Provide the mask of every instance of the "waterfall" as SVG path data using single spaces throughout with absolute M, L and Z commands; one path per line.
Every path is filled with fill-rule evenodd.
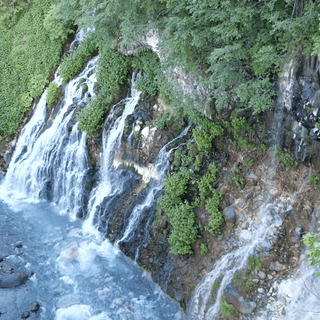
M 89 216 L 84 223 L 83 227 L 86 232 L 94 233 L 98 236 L 99 234 L 96 227 L 95 218 L 101 208 L 101 205 L 105 199 L 114 197 L 122 192 L 125 184 L 131 177 L 129 173 L 124 178 L 119 172 L 115 171 L 112 165 L 115 153 L 120 148 L 126 120 L 128 116 L 132 114 L 139 101 L 141 92 L 134 88 L 135 75 L 133 75 L 132 82 L 131 97 L 120 102 L 113 107 L 107 119 L 106 119 L 103 131 L 103 141 L 102 164 L 99 174 L 99 184 L 91 191 L 88 207 Z M 125 105 L 122 115 L 115 120 L 115 114 L 117 105 L 124 103 Z M 101 215 L 109 214 L 105 212 L 100 212 Z
M 86 146 L 86 133 L 79 131 L 75 116 L 80 107 L 87 107 L 89 97 L 95 96 L 94 87 L 96 80 L 94 72 L 98 57 L 91 59 L 81 73 L 62 88 L 63 100 L 51 111 L 46 104 L 46 90 L 35 107 L 32 117 L 21 132 L 5 178 L 0 188 L 0 232 L 5 235 L 4 239 L 6 248 L 19 241 L 23 243 L 1 259 L 13 261 L 28 277 L 26 284 L 16 289 L 18 299 L 3 308 L 3 295 L 0 300 L 1 315 L 10 314 L 15 320 L 21 317 L 21 304 L 27 311 L 33 301 L 39 301 L 39 319 L 112 319 L 116 320 L 127 319 L 184 319 L 177 305 L 162 293 L 161 289 L 153 284 L 146 272 L 139 268 L 129 260 L 98 231 L 102 218 L 112 215 L 114 211 L 109 211 L 108 202 L 114 203 L 127 187 L 141 179 L 132 170 L 115 168 L 114 160 L 121 147 L 126 120 L 135 110 L 140 98 L 140 92 L 134 89 L 135 75 L 132 80 L 131 96 L 121 101 L 111 109 L 103 130 L 103 147 L 96 186 L 88 194 L 90 166 Z M 159 157 L 154 172 L 159 172 L 153 178 L 160 181 L 155 190 L 161 190 L 160 183 L 168 165 L 168 158 L 171 152 L 164 148 Z M 57 70 L 54 81 L 60 86 L 62 82 Z M 75 217 L 86 217 L 83 223 Z M 24 255 L 17 254 L 20 247 Z M 11 204 L 9 208 L 2 200 Z M 81 34 L 75 39 L 81 41 Z M 88 88 L 88 92 L 83 87 L 84 83 Z M 49 200 L 53 205 L 44 200 Z
M 165 145 L 160 151 L 157 157 L 154 165 L 155 169 L 153 178 L 150 184 L 148 193 L 143 202 L 134 207 L 130 216 L 128 224 L 121 239 L 116 241 L 117 245 L 122 242 L 129 242 L 131 241 L 138 226 L 139 221 L 143 212 L 147 209 L 152 207 L 155 203 L 156 197 L 162 189 L 163 185 L 163 181 L 165 176 L 168 172 L 169 166 L 169 159 L 173 151 L 179 147 L 173 147 L 169 149 L 174 143 L 186 135 L 190 127 L 189 125 L 188 127 L 184 129 L 180 135 Z M 151 220 L 154 216 L 150 216 L 149 222 L 145 225 L 147 230 Z M 137 260 L 139 252 L 139 247 L 136 254 L 135 260 Z M 140 246 L 143 244 L 141 242 Z
M 46 199 L 57 204 L 60 210 L 69 214 L 73 219 L 77 216 L 84 216 L 85 196 L 85 182 L 88 171 L 88 163 L 86 147 L 86 133 L 79 132 L 75 120 L 75 115 L 78 105 L 86 105 L 89 97 L 94 95 L 94 84 L 96 80 L 93 70 L 98 59 L 96 56 L 88 63 L 86 68 L 63 88 L 63 99 L 58 107 L 58 112 L 54 119 L 48 121 L 49 114 L 46 104 L 46 91 L 44 92 L 36 106 L 33 115 L 21 133 L 6 175 L 2 188 L 3 192 L 20 193 L 36 199 Z M 61 79 L 57 72 L 54 82 L 61 86 Z M 88 87 L 88 91 L 84 93 L 83 86 L 85 82 Z

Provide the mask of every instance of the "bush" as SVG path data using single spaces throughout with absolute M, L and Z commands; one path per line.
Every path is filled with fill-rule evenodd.
M 320 227 L 318 230 L 318 234 L 312 235 L 314 234 L 308 233 L 304 235 L 303 240 L 305 245 L 310 247 L 306 252 L 308 259 L 308 263 L 312 266 L 313 266 L 320 263 Z M 316 275 L 320 277 L 320 272 L 317 272 Z
M 81 109 L 80 113 L 77 114 L 77 119 L 79 122 L 79 127 L 78 125 L 79 130 L 84 131 L 85 131 L 90 135 L 91 135 L 103 127 L 103 123 L 102 123 L 105 110 L 106 106 L 106 104 L 100 95 L 99 95 L 89 100 L 89 107 L 83 108 Z
M 215 192 L 215 190 L 212 183 L 216 182 L 217 178 L 217 173 L 219 172 L 219 168 L 216 166 L 214 162 L 213 162 L 209 165 L 208 170 L 208 172 L 201 178 L 197 181 L 198 186 L 200 194 L 200 199 L 203 201 L 209 196 L 211 192 Z
M 65 57 L 62 63 L 59 71 L 61 76 L 63 79 L 63 83 L 65 83 L 71 79 L 82 70 L 87 60 L 96 50 L 97 46 L 93 35 L 89 34 L 79 45 L 76 49 Z
M 200 251 L 201 255 L 206 255 L 208 252 L 208 248 L 206 244 L 202 243 L 200 246 L 201 253 Z
M 318 176 L 314 174 L 312 174 L 309 178 L 309 183 L 313 184 L 315 190 L 319 189 L 318 182 L 319 184 L 319 178 L 320 180 L 319 176 Z
M 195 215 L 191 206 L 186 202 L 176 206 L 168 211 L 167 214 L 169 221 L 173 228 L 168 240 L 171 245 L 171 252 L 175 254 L 192 254 L 191 246 L 196 240 L 198 236 L 198 227 L 194 227 L 195 221 Z
M 47 96 L 46 101 L 48 106 L 51 107 L 56 100 L 58 99 L 61 94 L 61 90 L 55 82 L 51 82 L 48 87 L 47 92 Z
M 224 220 L 222 212 L 219 209 L 220 202 L 222 201 L 222 196 L 215 189 L 213 192 L 213 196 L 209 199 L 207 200 L 206 209 L 210 215 L 208 223 L 208 227 L 206 230 L 210 232 L 212 234 L 214 234 L 219 227 L 223 224 Z
M 225 297 L 223 294 L 221 297 L 220 303 L 221 301 L 221 314 L 223 319 L 226 319 L 232 316 L 238 317 L 239 313 L 232 304 L 228 304 L 225 299 Z
M 165 193 L 169 195 L 174 199 L 178 198 L 185 194 L 187 190 L 187 185 L 188 181 L 192 178 L 194 174 L 190 171 L 184 167 L 182 167 L 180 171 L 177 173 L 166 177 L 164 181 L 164 189 Z

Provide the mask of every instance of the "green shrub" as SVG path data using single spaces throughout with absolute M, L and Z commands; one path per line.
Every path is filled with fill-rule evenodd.
M 223 319 L 226 319 L 232 316 L 238 317 L 239 315 L 239 313 L 232 304 L 228 304 L 225 299 L 225 297 L 223 294 L 221 297 L 220 303 L 221 301 L 221 314 Z
M 157 119 L 153 122 L 154 126 L 158 127 L 159 129 L 163 130 L 168 127 L 169 124 L 172 119 L 171 115 L 169 111 L 166 111 L 166 112 L 162 114 L 160 118 Z
M 123 55 L 114 49 L 110 49 L 107 44 L 105 46 L 104 44 L 99 46 L 99 58 L 97 70 L 97 81 L 100 88 L 100 93 L 104 96 L 110 96 L 120 91 L 121 85 L 127 81 L 127 77 L 129 69 L 129 58 Z
M 169 237 L 168 241 L 171 246 L 171 252 L 175 254 L 191 254 L 192 252 L 191 246 L 196 240 L 198 236 L 198 227 L 194 227 L 195 221 L 195 215 L 191 206 L 186 202 L 185 202 L 170 209 L 167 214 L 169 221 L 172 226 L 172 231 Z
M 298 163 L 289 153 L 284 151 L 280 148 L 277 149 L 273 148 L 272 147 L 272 151 L 276 154 L 281 165 L 282 165 L 288 169 L 292 170 L 296 170 L 298 165 Z
M 318 176 L 314 174 L 312 174 L 309 178 L 309 183 L 313 184 L 313 186 L 315 190 L 319 189 L 318 182 L 319 184 L 319 178 L 320 180 L 319 176 Z
M 197 129 L 193 129 L 193 137 L 197 146 L 199 151 L 205 151 L 209 150 L 212 146 L 212 142 L 214 138 L 224 135 L 224 131 L 220 124 L 216 123 L 212 123 L 210 122 L 205 124 L 204 128 L 200 129 L 196 128 Z M 201 122 L 205 123 L 205 120 Z
M 206 255 L 208 252 L 208 248 L 206 244 L 202 243 L 200 246 L 201 255 Z
M 89 100 L 89 107 L 82 108 L 80 112 L 77 115 L 77 119 L 79 122 L 79 127 L 78 125 L 79 130 L 84 131 L 86 131 L 89 135 L 89 136 L 96 132 L 103 127 L 103 122 L 102 124 L 104 114 L 106 107 L 106 102 L 102 99 L 100 95 L 99 95 Z
M 239 168 L 235 168 L 230 174 L 228 178 L 230 184 L 233 183 L 235 183 L 238 188 L 241 189 L 244 187 L 244 180 L 241 176 L 241 172 Z
M 222 201 L 222 196 L 215 190 L 214 189 L 212 197 L 208 199 L 206 205 L 206 209 L 210 215 L 208 223 L 208 227 L 206 230 L 210 232 L 212 234 L 214 234 L 219 227 L 223 224 L 224 220 L 222 212 L 219 209 L 220 202 Z
M 61 94 L 61 90 L 55 82 L 51 82 L 48 87 L 47 92 L 47 96 L 46 101 L 48 106 L 51 107 L 56 100 L 58 99 Z
M 211 193 L 215 191 L 213 184 L 217 179 L 217 174 L 219 171 L 219 169 L 213 161 L 209 166 L 208 168 L 208 172 L 201 178 L 197 181 L 198 186 L 200 194 L 199 195 L 201 200 L 204 201 L 210 194 Z
M 79 46 L 72 52 L 70 53 L 64 58 L 59 71 L 61 76 L 63 79 L 63 83 L 65 83 L 71 79 L 82 70 L 88 58 L 95 52 L 97 47 L 94 36 L 90 33 L 84 40 L 80 42 Z
M 252 132 L 253 129 L 252 129 L 247 121 L 244 117 L 238 117 L 237 114 L 237 110 L 232 111 L 232 118 L 231 123 L 233 131 L 233 135 L 235 140 L 236 145 L 241 149 L 249 149 L 253 147 L 253 145 L 249 140 L 248 134 Z
M 248 258 L 248 269 L 251 271 L 255 269 L 256 268 L 262 269 L 263 267 L 262 262 L 261 264 L 260 258 L 259 256 L 255 257 L 250 255 Z
M 166 194 L 168 194 L 174 199 L 178 198 L 184 195 L 187 191 L 187 184 L 189 180 L 193 178 L 194 174 L 190 171 L 184 167 L 182 167 L 178 173 L 169 176 L 168 175 L 164 181 L 164 190 Z
M 318 234 L 314 234 L 308 233 L 303 237 L 304 244 L 310 248 L 306 251 L 306 252 L 308 259 L 308 263 L 312 266 L 313 266 L 320 263 L 320 227 L 318 230 Z M 316 275 L 320 277 L 320 272 L 317 272 Z
M 19 0 L 5 1 L 0 6 L 0 67 L 1 71 L 0 78 L 1 87 L 0 94 L 0 134 L 2 135 L 15 133 L 21 122 L 24 118 L 24 114 L 30 107 L 34 98 L 40 97 L 47 83 L 51 72 L 59 63 L 62 50 L 62 44 L 63 38 L 52 39 L 51 35 L 55 31 L 44 28 L 44 22 L 45 18 L 55 1 L 51 0 L 34 0 L 30 2 Z

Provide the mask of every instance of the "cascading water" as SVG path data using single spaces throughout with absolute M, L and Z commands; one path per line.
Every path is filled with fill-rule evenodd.
M 232 250 L 224 254 L 221 259 L 214 264 L 213 270 L 206 275 L 195 289 L 193 296 L 189 304 L 187 315 L 189 319 L 214 319 L 219 317 L 221 302 L 221 298 L 226 288 L 232 281 L 233 276 L 239 272 L 247 266 L 249 256 L 255 256 L 258 250 L 263 248 L 268 242 L 276 239 L 275 231 L 282 223 L 283 215 L 287 212 L 291 210 L 296 198 L 308 181 L 307 176 L 299 191 L 294 194 L 285 197 L 277 191 L 277 186 L 273 184 L 276 170 L 276 151 L 273 156 L 263 179 L 265 184 L 264 190 L 259 197 L 262 202 L 253 218 L 249 222 L 245 229 L 238 229 L 235 235 L 235 242 Z M 275 150 L 277 150 L 281 144 L 282 126 L 285 105 L 283 102 L 284 97 L 280 96 L 278 99 L 276 110 L 273 120 L 272 127 L 275 133 L 272 139 Z M 212 287 L 219 282 L 219 288 L 216 293 L 214 303 L 210 301 L 212 297 Z M 256 303 L 247 301 L 248 310 L 251 309 L 250 314 L 255 309 Z
M 295 274 L 281 281 L 276 282 L 274 288 L 274 297 L 270 298 L 261 315 L 256 318 L 259 320 L 267 319 L 274 320 L 280 319 L 287 320 L 295 319 L 314 320 L 319 320 L 320 308 L 319 306 L 320 296 L 319 286 L 320 282 L 320 278 L 315 276 L 317 269 L 316 267 L 308 265 L 306 256 L 303 255 L 301 264 Z M 320 205 L 314 212 L 311 223 L 311 228 L 310 232 L 317 232 L 316 221 L 319 221 L 320 215 Z
M 175 142 L 180 139 L 187 134 L 190 127 L 186 127 L 180 135 L 165 145 L 160 151 L 158 155 L 154 165 L 155 169 L 155 175 L 150 183 L 149 191 L 144 201 L 133 209 L 129 219 L 129 222 L 127 226 L 121 239 L 116 241 L 117 245 L 122 242 L 130 242 L 134 235 L 134 233 L 137 228 L 142 213 L 146 210 L 150 208 L 155 205 L 156 196 L 158 195 L 162 188 L 165 175 L 168 173 L 169 165 L 169 159 L 172 153 L 176 148 L 172 147 L 169 151 L 168 148 Z M 147 230 L 153 217 L 150 215 L 149 220 L 146 224 L 146 228 Z M 137 262 L 139 251 L 139 247 L 138 249 L 135 258 Z M 145 241 L 141 241 L 140 246 L 145 243 Z
M 84 229 L 91 233 L 97 233 L 95 217 L 98 213 L 104 200 L 108 198 L 110 199 L 121 193 L 124 188 L 125 183 L 131 178 L 130 174 L 122 178 L 121 173 L 114 170 L 112 165 L 115 153 L 121 146 L 121 141 L 125 125 L 126 118 L 133 113 L 139 101 L 141 92 L 137 91 L 132 85 L 131 97 L 119 103 L 125 103 L 125 107 L 121 116 L 114 121 L 117 105 L 114 106 L 106 120 L 103 132 L 103 142 L 102 165 L 99 174 L 99 182 L 96 188 L 91 193 L 88 207 L 89 217 L 84 223 Z M 103 211 L 99 214 L 108 216 L 108 212 Z M 135 76 L 133 76 L 133 81 L 134 83 Z
M 37 316 L 30 308 L 31 302 L 36 300 L 40 303 L 39 319 L 73 320 L 172 319 L 182 319 L 183 317 L 177 305 L 167 298 L 149 279 L 147 275 L 124 257 L 118 249 L 114 247 L 97 232 L 94 222 L 97 209 L 106 198 L 115 198 L 132 177 L 128 171 L 112 169 L 113 155 L 120 146 L 126 118 L 132 113 L 139 100 L 140 93 L 133 88 L 131 92 L 132 97 L 124 99 L 125 107 L 121 116 L 114 120 L 117 105 L 113 108 L 107 120 L 103 136 L 103 156 L 99 184 L 92 192 L 88 205 L 90 209 L 88 218 L 82 225 L 75 217 L 84 216 L 86 179 L 88 172 L 88 166 L 86 146 L 86 134 L 78 131 L 78 125 L 74 118 L 78 106 L 86 106 L 88 97 L 94 95 L 95 74 L 94 69 L 98 58 L 93 58 L 82 73 L 64 87 L 64 100 L 60 103 L 56 116 L 49 120 L 46 108 L 46 91 L 35 108 L 32 117 L 21 133 L 5 179 L 1 186 L 1 199 L 10 204 L 10 207 L 0 200 L 0 231 L 5 237 L 7 250 L 1 258 L 5 263 L 26 273 L 29 279 L 23 286 L 4 293 L 0 290 L 0 316 L 5 320 L 19 319 L 23 316 L 32 319 Z M 88 86 L 88 92 L 82 91 L 83 79 Z M 61 80 L 57 74 L 55 80 L 60 86 Z M 56 206 L 49 204 L 44 199 L 54 202 Z M 18 242 L 24 244 L 15 247 Z
M 98 57 L 91 60 L 81 74 L 67 84 L 64 90 L 64 98 L 60 105 L 58 113 L 50 126 L 46 128 L 47 115 L 46 106 L 46 91 L 42 96 L 31 119 L 22 131 L 2 187 L 4 191 L 20 192 L 36 199 L 46 199 L 57 204 L 61 211 L 69 212 L 72 218 L 83 215 L 85 188 L 85 180 L 88 168 L 86 145 L 86 134 L 78 131 L 74 118 L 77 105 L 86 104 L 89 96 L 94 95 L 95 74 L 92 72 Z M 84 93 L 79 79 L 84 79 L 88 87 L 88 91 Z M 55 82 L 61 84 L 60 76 L 56 75 Z

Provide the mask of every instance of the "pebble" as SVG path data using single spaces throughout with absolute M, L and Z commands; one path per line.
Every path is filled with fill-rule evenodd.
M 269 274 L 268 275 L 268 279 L 271 280 L 273 279 L 273 276 Z
M 258 292 L 260 293 L 264 293 L 264 289 L 262 288 L 258 288 Z
M 258 275 L 261 279 L 265 279 L 266 278 L 266 274 L 264 272 L 260 271 L 259 270 Z

